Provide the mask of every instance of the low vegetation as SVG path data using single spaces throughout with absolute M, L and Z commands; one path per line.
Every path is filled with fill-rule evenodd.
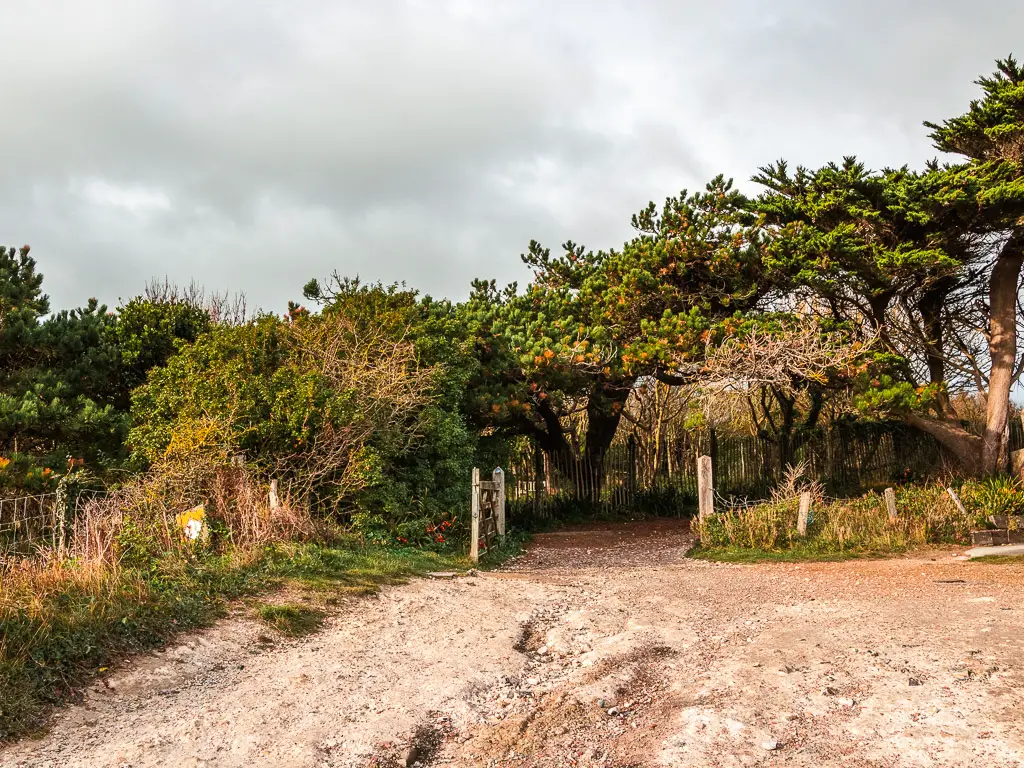
M 325 618 L 325 613 L 318 609 L 296 604 L 267 603 L 257 607 L 256 614 L 259 619 L 282 634 L 291 637 L 299 637 L 313 633 L 319 630 Z
M 989 517 L 998 514 L 1014 514 L 1024 510 L 1024 486 L 1018 481 L 1004 477 L 983 480 L 959 480 L 950 485 L 936 482 L 897 487 L 896 494 L 897 519 L 890 519 L 883 495 L 877 492 L 850 499 L 826 499 L 817 484 L 801 482 L 802 467 L 797 467 L 768 502 L 736 505 L 695 524 L 701 543 L 695 556 L 726 561 L 832 559 L 898 553 L 933 545 L 970 543 L 970 531 L 990 526 Z M 807 491 L 812 495 L 811 512 L 805 536 L 798 531 L 799 495 Z M 962 511 L 947 491 L 952 486 L 965 507 Z
M 352 537 L 328 545 L 312 543 L 269 544 L 259 548 L 222 554 L 168 555 L 129 567 L 101 564 L 71 564 L 28 562 L 3 570 L 0 598 L 0 741 L 38 727 L 48 706 L 78 699 L 80 686 L 101 675 L 120 655 L 159 645 L 183 630 L 203 626 L 222 615 L 228 600 L 278 587 L 302 590 L 315 598 L 334 603 L 339 595 L 366 593 L 428 571 L 468 568 L 466 560 L 418 549 L 395 549 L 364 545 Z M 267 604 L 258 610 L 259 617 L 284 634 L 299 635 L 315 630 L 323 614 L 312 607 Z

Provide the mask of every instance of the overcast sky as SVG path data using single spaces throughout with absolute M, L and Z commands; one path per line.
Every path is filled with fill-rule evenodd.
M 978 91 L 971 82 L 1009 52 L 1024 56 L 1024 4 L 1018 0 L 720 0 L 547 0 L 238 0 L 6 0 L 1 4 L 0 243 L 32 245 L 55 308 L 78 306 L 92 295 L 110 304 L 137 294 L 153 276 L 247 293 L 251 304 L 280 312 L 308 279 L 337 271 L 369 280 L 403 281 L 434 295 L 464 298 L 473 276 L 525 281 L 519 257 L 532 237 L 554 248 L 568 238 L 595 248 L 621 246 L 637 209 L 724 172 L 746 188 L 757 167 L 781 157 L 811 166 L 856 153 L 871 166 L 919 164 L 935 154 L 920 122 L 958 115 Z

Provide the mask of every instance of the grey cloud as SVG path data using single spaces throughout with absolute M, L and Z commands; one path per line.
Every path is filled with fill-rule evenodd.
M 525 279 L 518 257 L 531 237 L 554 246 L 568 238 L 599 248 L 621 244 L 634 210 L 724 171 L 745 184 L 757 166 L 781 156 L 812 164 L 855 152 L 877 165 L 920 161 L 931 154 L 920 120 L 955 115 L 975 92 L 970 82 L 1010 50 L 1024 10 L 1008 0 L 973 3 L 968 15 L 960 2 L 724 2 L 505 2 L 478 0 L 235 2 L 106 0 L 88 3 L 41 1 L 5 4 L 0 12 L 6 40 L 0 54 L 6 120 L 0 120 L 0 239 L 32 243 L 56 307 L 80 304 L 91 294 L 109 302 L 135 294 L 154 274 L 248 293 L 253 302 L 279 311 L 308 278 L 336 270 L 370 279 L 405 281 L 435 295 L 464 296 L 472 276 Z

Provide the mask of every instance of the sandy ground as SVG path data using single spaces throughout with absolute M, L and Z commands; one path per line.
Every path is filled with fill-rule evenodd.
M 499 573 L 444 580 L 421 580 L 349 603 L 314 636 L 270 645 L 259 640 L 265 629 L 244 616 L 231 617 L 163 652 L 136 658 L 88 693 L 85 704 L 58 713 L 48 735 L 0 750 L 2 766 L 407 766 L 742 766 L 1024 766 L 1024 682 L 1022 678 L 1024 567 L 961 562 L 945 551 L 896 560 L 794 565 L 720 565 L 684 559 L 689 540 L 685 525 L 665 522 L 539 536 L 532 551 Z

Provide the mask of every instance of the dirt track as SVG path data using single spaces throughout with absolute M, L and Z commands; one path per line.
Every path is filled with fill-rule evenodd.
M 870 766 L 1024 766 L 1024 682 L 1022 678 L 1024 567 L 958 562 L 947 551 L 910 559 L 805 565 L 729 566 L 685 560 L 686 527 L 666 523 L 540 536 L 533 551 L 501 573 L 450 580 L 420 580 L 350 604 L 314 636 L 269 647 L 258 639 L 263 629 L 246 618 L 232 618 L 161 653 L 139 658 L 89 693 L 85 705 L 61 712 L 48 736 L 0 751 L 2 766 L 396 766 L 411 757 L 431 766 Z

